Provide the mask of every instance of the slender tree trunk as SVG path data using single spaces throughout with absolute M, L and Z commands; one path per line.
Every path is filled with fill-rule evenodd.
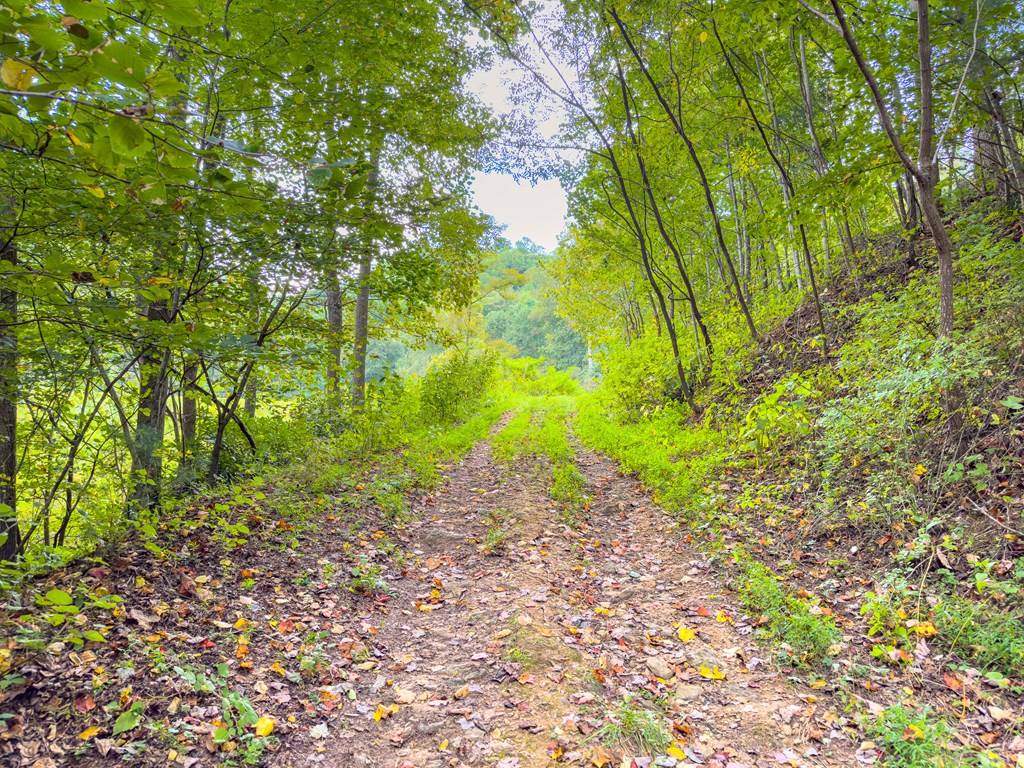
M 329 338 L 328 343 L 328 360 L 326 374 L 327 393 L 330 398 L 336 398 L 340 390 L 340 383 L 342 375 L 342 339 L 344 331 L 342 309 L 342 294 L 337 270 L 330 269 L 327 276 L 326 308 Z
M 353 361 L 351 376 L 351 392 L 352 402 L 359 407 L 365 403 L 366 361 L 368 342 L 370 287 L 370 278 L 372 270 L 372 255 L 367 247 L 360 258 L 356 300 L 354 315 Z
M 0 561 L 15 559 L 20 556 L 22 549 L 21 533 L 17 516 L 16 476 L 17 472 L 17 445 L 16 438 L 18 390 L 16 325 L 17 321 L 17 294 L 13 288 L 10 279 L 2 279 L 0 283 Z M 16 267 L 18 256 L 12 228 L 0 233 L 4 239 L 0 253 L 0 263 L 6 262 L 10 264 L 9 268 Z
M 197 402 L 194 389 L 198 379 L 198 366 L 195 358 L 190 355 L 183 366 L 182 384 L 181 421 L 182 463 L 191 463 L 191 459 L 194 454 L 197 424 Z
M 895 152 L 908 172 L 917 182 L 921 208 L 929 225 L 936 247 L 940 273 L 939 338 L 948 338 L 954 330 L 954 282 L 953 263 L 956 251 L 943 221 L 936 190 L 939 177 L 938 166 L 933 154 L 934 138 L 932 51 L 928 0 L 916 0 L 917 31 L 919 106 L 919 136 L 917 161 L 911 158 L 899 137 L 874 75 L 858 45 L 849 24 L 840 0 L 829 0 L 841 34 L 870 90 L 883 128 Z
M 152 509 L 159 505 L 162 476 L 162 452 L 165 430 L 168 375 L 168 351 L 157 346 L 155 342 L 143 340 L 144 350 L 140 356 L 140 384 L 139 403 L 134 440 L 136 448 L 132 469 L 135 486 L 133 501 L 138 509 Z M 144 315 L 149 326 L 167 322 L 169 318 L 169 307 L 166 299 L 146 303 Z
M 655 96 L 676 132 L 684 142 L 693 165 L 698 174 L 707 209 L 712 219 L 716 239 L 735 291 L 735 298 L 752 337 L 756 341 L 761 340 L 743 293 L 729 249 L 726 243 L 719 215 L 704 167 L 696 148 L 682 124 L 680 116 L 673 111 L 657 82 L 648 68 L 625 25 L 614 8 L 610 8 L 609 12 L 620 32 L 630 52 L 640 68 L 642 73 L 654 92 Z
M 1015 207 L 1019 209 L 1024 208 L 1024 162 L 1014 136 L 1006 119 L 1002 104 L 1002 96 L 998 91 L 992 90 L 986 96 L 992 115 L 996 134 L 1000 147 L 1004 148 L 1009 161 L 1009 171 L 1014 181 L 1015 194 L 1011 196 L 1011 201 L 1015 199 Z

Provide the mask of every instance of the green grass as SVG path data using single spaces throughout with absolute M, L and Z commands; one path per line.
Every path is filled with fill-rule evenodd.
M 943 598 L 934 608 L 935 625 L 938 630 L 937 641 L 950 652 L 984 670 L 994 670 L 1007 677 L 1018 677 L 1024 666 L 1024 622 L 1020 611 L 1012 612 L 1000 611 L 980 602 L 952 596 Z
M 967 765 L 960 750 L 949 745 L 953 733 L 943 721 L 932 718 L 926 710 L 915 713 L 900 705 L 887 708 L 870 727 L 869 732 L 885 751 L 885 767 L 890 768 L 954 768 Z
M 672 742 L 671 736 L 662 721 L 660 715 L 646 708 L 634 697 L 626 697 L 612 710 L 606 716 L 607 721 L 597 732 L 598 738 L 608 746 L 626 747 L 632 752 L 636 751 L 648 755 L 662 755 Z
M 740 558 L 736 583 L 742 605 L 749 611 L 765 620 L 761 630 L 772 642 L 777 643 L 788 661 L 798 665 L 812 665 L 821 663 L 828 658 L 841 638 L 840 631 L 831 617 L 815 612 L 814 605 L 788 592 L 773 572 L 758 561 Z
M 586 480 L 575 464 L 575 452 L 569 439 L 568 418 L 575 408 L 575 397 L 568 395 L 526 397 L 511 419 L 492 441 L 494 455 L 502 463 L 509 464 L 522 459 L 539 459 L 545 461 L 550 469 L 549 496 L 562 505 L 562 517 L 567 524 L 574 525 L 588 499 L 585 489 Z

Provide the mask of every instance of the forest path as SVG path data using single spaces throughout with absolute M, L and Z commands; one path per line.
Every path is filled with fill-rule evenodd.
M 622 477 L 608 459 L 582 451 L 577 458 L 593 503 L 574 528 L 567 526 L 547 494 L 544 468 L 524 462 L 510 468 L 496 464 L 485 441 L 448 473 L 444 487 L 419 510 L 420 518 L 404 530 L 401 543 L 414 559 L 398 581 L 374 631 L 376 651 L 385 661 L 357 687 L 359 708 L 345 708 L 330 740 L 292 743 L 273 759 L 278 766 L 319 765 L 392 768 L 440 768 L 444 766 L 527 768 L 556 765 L 607 766 L 834 766 L 855 764 L 854 749 L 818 692 L 786 681 L 752 641 L 752 629 L 724 597 L 705 559 L 690 548 L 634 479 Z M 506 533 L 503 548 L 485 555 L 481 543 L 498 527 Z M 647 738 L 657 742 L 659 730 L 674 740 L 653 749 L 642 742 L 645 720 L 661 726 L 647 729 Z M 600 729 L 611 721 L 624 725 L 618 740 Z M 679 626 L 695 630 L 692 640 L 679 639 Z

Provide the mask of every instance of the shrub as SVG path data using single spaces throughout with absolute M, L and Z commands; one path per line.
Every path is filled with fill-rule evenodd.
M 496 357 L 491 353 L 474 353 L 462 351 L 456 351 L 440 358 L 427 372 L 420 383 L 419 393 L 421 417 L 426 423 L 441 424 L 454 424 L 466 418 L 488 390 L 496 370 Z

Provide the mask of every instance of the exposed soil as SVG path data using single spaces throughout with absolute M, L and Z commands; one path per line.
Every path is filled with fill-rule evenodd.
M 238 691 L 274 728 L 263 763 L 279 768 L 315 765 L 393 768 L 580 766 L 840 766 L 875 760 L 874 749 L 858 749 L 855 731 L 836 709 L 825 682 L 786 677 L 754 642 L 752 626 L 728 597 L 710 566 L 633 479 L 621 476 L 610 461 L 585 451 L 578 456 L 592 503 L 570 523 L 547 495 L 545 468 L 534 465 L 499 466 L 485 441 L 448 472 L 438 493 L 411 499 L 415 521 L 395 528 L 368 509 L 351 510 L 336 500 L 306 517 L 275 507 L 274 497 L 240 508 L 254 535 L 231 551 L 203 524 L 177 534 L 174 555 L 135 548 L 103 567 L 84 564 L 50 575 L 40 591 L 59 587 L 76 596 L 115 593 L 125 600 L 115 611 L 82 605 L 76 623 L 101 629 L 107 640 L 74 648 L 59 631 L 28 656 L 9 640 L 4 660 L 18 680 L 0 692 L 0 764 L 46 768 L 69 765 L 172 765 L 184 768 L 244 763 L 254 728 L 251 724 L 225 734 L 224 690 Z M 648 711 L 673 741 L 655 750 L 606 730 L 616 710 Z M 46 610 L 30 606 L 0 616 L 5 636 L 40 631 Z M 383 579 L 384 589 L 368 594 L 352 590 L 358 574 Z M 128 710 L 138 712 L 137 724 L 119 733 L 116 724 Z M 212 681 L 207 690 L 181 672 L 205 672 Z M 692 638 L 679 638 L 679 627 L 695 630 Z
M 496 467 L 486 443 L 477 446 L 402 535 L 403 545 L 417 559 L 405 577 L 392 583 L 394 594 L 380 620 L 374 646 L 386 660 L 356 684 L 357 704 L 343 709 L 330 725 L 330 740 L 293 739 L 274 759 L 276 765 L 378 766 L 392 768 L 459 766 L 533 767 L 562 763 L 619 765 L 624 756 L 648 765 L 637 743 L 609 740 L 600 731 L 607 712 L 629 697 L 653 712 L 671 730 L 682 757 L 662 756 L 659 764 L 721 766 L 850 765 L 855 746 L 843 732 L 844 721 L 821 691 L 787 682 L 751 640 L 752 629 L 720 591 L 705 559 L 687 547 L 669 519 L 651 503 L 634 480 L 620 476 L 608 460 L 589 453 L 579 457 L 593 500 L 587 515 L 573 529 L 562 521 L 535 467 Z M 488 520 L 501 520 L 509 534 L 502 551 L 489 555 L 481 551 Z M 685 643 L 676 637 L 678 625 L 696 629 L 696 639 Z

